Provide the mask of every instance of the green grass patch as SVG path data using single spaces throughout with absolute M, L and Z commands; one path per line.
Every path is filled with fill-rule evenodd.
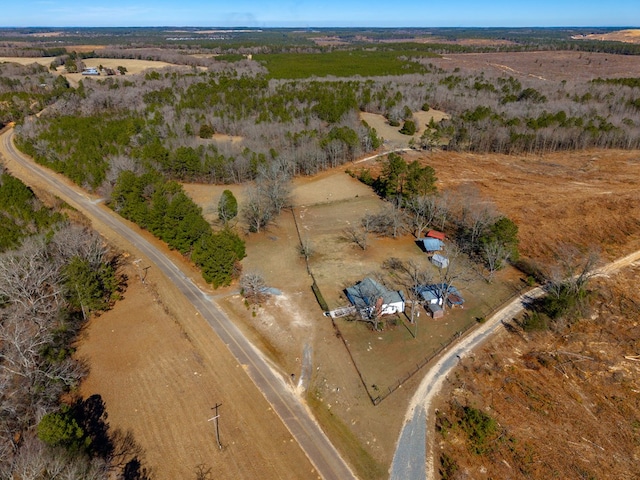
M 270 78 L 289 79 L 307 78 L 313 76 L 322 77 L 330 75 L 338 77 L 350 77 L 358 75 L 365 77 L 373 76 L 396 75 L 425 72 L 427 68 L 410 59 L 418 57 L 433 57 L 438 56 L 430 52 L 409 50 L 360 50 L 344 51 L 339 51 L 316 53 L 284 53 L 255 55 L 253 59 L 264 65 L 268 69 Z
M 388 473 L 386 468 L 382 465 L 367 451 L 349 428 L 337 417 L 322 402 L 314 392 L 308 392 L 307 397 L 308 403 L 320 425 L 321 425 L 333 443 L 346 458 L 359 478 L 374 480 L 387 478 Z
M 318 303 L 323 310 L 326 311 L 330 310 L 327 303 L 324 298 L 317 284 L 317 283 L 314 282 L 311 287 L 314 294 L 316 298 Z

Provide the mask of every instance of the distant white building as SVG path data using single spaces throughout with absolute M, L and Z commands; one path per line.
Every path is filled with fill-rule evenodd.
M 82 74 L 83 75 L 95 76 L 99 76 L 101 74 L 100 73 L 97 68 L 93 67 L 88 67 L 83 69 Z

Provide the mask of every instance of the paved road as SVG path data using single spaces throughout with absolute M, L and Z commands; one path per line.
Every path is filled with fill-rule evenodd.
M 356 479 L 353 473 L 301 402 L 293 393 L 282 377 L 271 369 L 262 355 L 243 335 L 240 331 L 204 292 L 188 278 L 184 274 L 178 267 L 159 250 L 130 228 L 104 206 L 93 201 L 80 190 L 61 181 L 56 177 L 47 174 L 47 170 L 33 162 L 14 148 L 13 141 L 13 130 L 9 129 L 0 137 L 4 151 L 22 166 L 49 185 L 51 192 L 87 214 L 88 218 L 95 218 L 110 228 L 114 233 L 135 246 L 169 278 L 185 296 L 189 299 L 211 326 L 213 330 L 227 346 L 238 362 L 243 365 L 251 378 L 304 451 L 320 475 L 325 479 Z M 283 479 L 287 475 L 283 471 Z
M 520 313 L 530 301 L 545 294 L 544 290 L 538 287 L 518 297 L 491 317 L 487 321 L 445 352 L 425 376 L 413 397 L 405 419 L 405 424 L 399 438 L 392 463 L 390 474 L 391 480 L 422 480 L 435 477 L 434 457 L 427 457 L 428 446 L 427 425 L 433 425 L 433 421 L 428 419 L 431 401 L 439 392 L 446 377 L 456 366 L 460 359 L 466 355 L 500 329 L 505 321 L 509 321 Z M 602 276 L 613 274 L 625 267 L 640 261 L 640 250 L 597 269 L 595 275 Z
M 391 480 L 422 480 L 432 477 L 432 459 L 426 457 L 427 431 L 429 404 L 440 389 L 444 380 L 460 359 L 493 334 L 496 330 L 502 326 L 502 322 L 510 320 L 520 312 L 528 302 L 535 298 L 542 296 L 544 292 L 540 287 L 518 297 L 459 342 L 455 344 L 443 354 L 434 366 L 430 368 L 413 397 L 406 421 L 398 441 L 391 468 Z

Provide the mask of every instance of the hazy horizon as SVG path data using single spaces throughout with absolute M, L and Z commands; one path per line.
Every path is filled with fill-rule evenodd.
M 90 3 L 73 0 L 27 0 L 3 5 L 3 14 L 0 20 L 0 27 L 17 28 L 181 27 L 254 28 L 487 28 L 543 28 L 548 27 L 583 28 L 587 27 L 634 28 L 628 24 L 630 19 L 640 19 L 640 3 L 636 0 L 618 0 L 613 2 L 565 0 L 532 2 L 453 0 L 448 3 L 408 0 L 400 4 L 377 0 L 349 0 L 345 1 L 329 0 L 323 3 L 299 1 L 276 2 L 249 0 L 238 0 L 234 2 L 207 2 L 203 0 L 185 0 L 179 3 L 167 1 L 136 0 L 132 2 L 121 0 L 96 0 Z

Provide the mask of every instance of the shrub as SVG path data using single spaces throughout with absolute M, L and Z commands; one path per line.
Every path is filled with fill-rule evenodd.
M 199 137 L 203 139 L 208 139 L 212 137 L 215 132 L 213 128 L 208 124 L 204 124 L 200 126 L 199 131 Z
M 417 128 L 414 121 L 410 120 L 406 120 L 404 123 L 403 127 L 400 129 L 400 133 L 407 135 L 413 135 L 417 132 Z
M 442 480 L 452 479 L 457 471 L 459 467 L 456 461 L 445 453 L 443 453 L 440 458 L 441 467 L 439 470 Z
M 529 332 L 539 331 L 543 331 L 548 329 L 548 317 L 545 315 L 538 312 L 528 312 L 524 317 L 522 321 L 522 326 L 524 331 Z
M 487 452 L 488 449 L 487 444 L 489 439 L 494 436 L 497 430 L 497 422 L 491 417 L 480 410 L 473 407 L 465 406 L 460 412 L 460 416 L 459 425 L 467 434 L 470 442 L 472 451 L 477 454 L 481 455 Z

